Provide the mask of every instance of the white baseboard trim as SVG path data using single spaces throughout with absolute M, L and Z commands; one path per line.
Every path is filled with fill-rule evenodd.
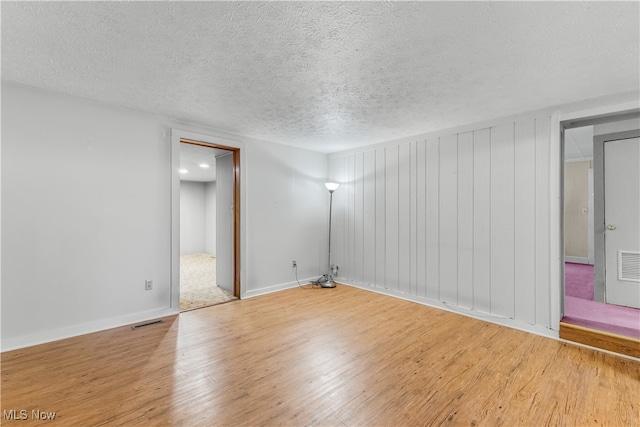
M 93 322 L 16 337 L 2 338 L 0 352 L 4 352 L 64 339 L 155 319 L 179 314 L 179 310 L 168 308 L 162 309 Z M 348 281 L 338 278 L 335 280 L 340 284 L 358 288 L 444 310 L 469 317 L 543 336 L 559 339 L 559 332 L 539 325 L 533 325 L 513 319 L 501 317 L 461 307 L 451 306 L 445 303 L 435 300 L 409 295 L 388 289 L 379 288 L 369 284 Z M 298 283 L 295 281 L 247 291 L 243 298 L 251 298 L 297 287 Z M 299 280 L 301 284 L 306 284 L 318 277 L 314 277 Z
M 138 313 L 92 322 L 72 326 L 49 330 L 22 336 L 6 338 L 3 337 L 1 341 L 1 352 L 4 352 L 37 345 L 60 340 L 77 336 L 129 325 L 159 318 L 177 315 L 181 311 L 170 308 L 165 308 L 146 312 Z
M 507 327 L 542 336 L 557 339 L 559 338 L 559 330 L 555 330 L 539 325 L 534 325 L 514 319 L 498 316 L 462 307 L 452 306 L 439 301 L 416 296 L 409 295 L 393 290 L 378 287 L 365 283 L 346 281 L 336 277 L 336 282 L 346 285 L 398 298 L 458 314 Z
M 299 286 L 297 281 L 292 281 L 294 282 L 289 282 L 270 286 L 253 290 L 248 290 L 242 298 L 245 299 L 267 294 L 284 290 L 292 288 Z M 315 276 L 311 278 L 300 279 L 299 281 L 301 285 L 309 284 L 312 280 L 316 280 L 319 276 Z

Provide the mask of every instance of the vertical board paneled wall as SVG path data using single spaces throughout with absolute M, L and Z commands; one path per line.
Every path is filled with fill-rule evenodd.
M 370 286 L 416 299 L 435 300 L 448 305 L 551 328 L 550 268 L 551 264 L 550 219 L 551 117 L 521 120 L 497 126 L 410 142 L 365 149 L 360 152 L 333 155 L 330 160 L 331 178 L 342 185 L 334 194 L 334 224 L 332 240 L 332 262 L 340 266 L 338 277 L 347 282 Z

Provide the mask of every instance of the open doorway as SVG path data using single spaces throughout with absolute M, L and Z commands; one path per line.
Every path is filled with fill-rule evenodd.
M 181 139 L 179 151 L 180 239 L 179 283 L 180 293 L 180 310 L 184 311 L 223 303 L 236 299 L 238 295 L 234 279 L 235 262 L 234 251 L 234 150 L 200 142 Z
M 637 169 L 640 162 L 639 139 L 640 118 L 635 114 L 630 118 L 626 116 L 585 120 L 575 123 L 563 123 L 564 159 L 563 224 L 564 236 L 564 316 L 561 321 L 560 337 L 638 357 L 638 353 L 628 349 L 640 342 L 640 311 L 637 307 L 640 302 L 640 260 L 639 219 L 640 173 Z M 626 221 L 623 229 L 617 230 L 613 220 L 629 216 L 630 207 L 636 211 Z M 622 286 L 633 291 L 617 299 L 617 288 L 621 287 L 618 277 L 623 277 Z M 626 241 L 613 247 L 617 237 L 637 237 L 631 242 Z M 626 264 L 618 263 L 621 253 L 626 254 Z M 617 153 L 619 146 L 629 150 L 622 154 Z M 621 201 L 629 202 L 631 206 L 622 206 Z M 619 201 L 614 203 L 614 195 Z

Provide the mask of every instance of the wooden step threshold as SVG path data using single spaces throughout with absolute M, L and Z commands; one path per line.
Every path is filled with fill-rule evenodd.
M 640 358 L 640 340 L 634 338 L 588 328 L 563 322 L 560 322 L 559 338 L 575 342 L 598 348 L 604 349 L 631 357 Z

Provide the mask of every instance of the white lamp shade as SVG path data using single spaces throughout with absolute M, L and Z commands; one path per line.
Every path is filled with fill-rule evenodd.
M 337 183 L 325 183 L 325 187 L 331 192 L 335 191 L 339 186 L 339 184 Z

